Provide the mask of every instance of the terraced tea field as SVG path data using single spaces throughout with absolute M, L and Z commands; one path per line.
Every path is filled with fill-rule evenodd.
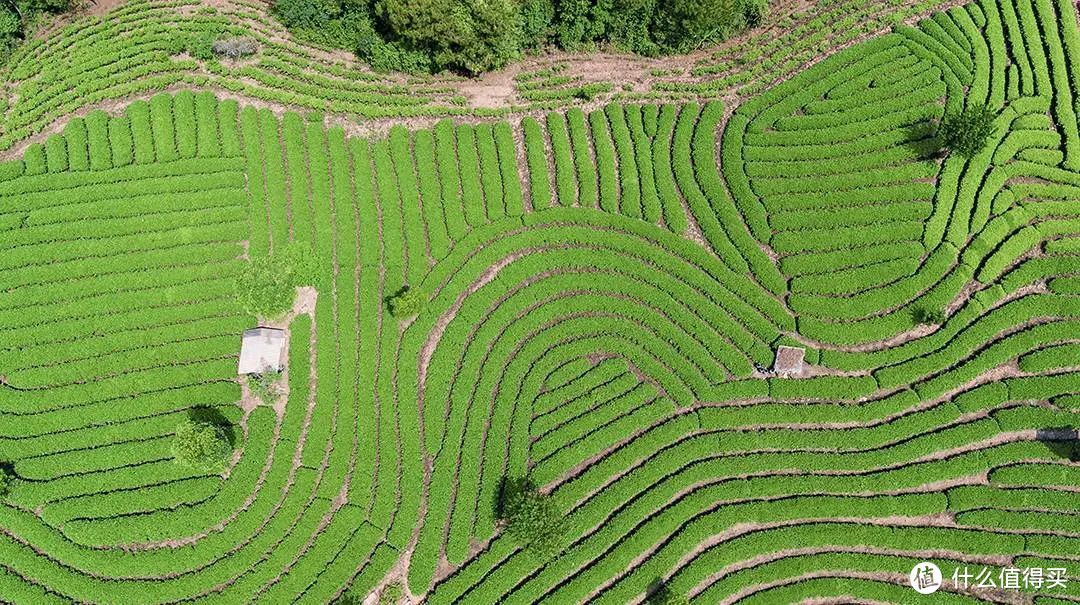
M 367 136 L 319 113 L 280 111 L 280 105 L 374 118 L 444 112 L 432 97 L 455 106 L 454 78 L 403 83 L 339 71 L 321 75 L 263 37 L 281 79 L 258 65 L 223 67 L 215 75 L 147 75 L 174 61 L 149 26 L 144 57 L 73 64 L 53 42 L 31 42 L 10 72 L 0 141 L 21 155 L 0 165 L 0 459 L 12 481 L 0 507 L 0 603 L 322 603 L 366 596 L 400 581 L 412 603 L 640 603 L 663 591 L 705 603 L 1080 603 L 1080 188 L 1080 25 L 1069 0 L 978 0 L 850 46 L 789 77 L 778 70 L 737 105 L 703 83 L 678 102 L 582 104 L 426 123 L 382 123 Z M 262 403 L 236 375 L 241 332 L 259 323 L 237 302 L 236 284 L 254 262 L 278 263 L 294 250 L 308 251 L 298 302 L 279 324 L 289 330 L 285 395 Z M 528 476 L 563 516 L 554 556 L 542 556 L 507 533 L 498 505 L 505 479 Z M 221 472 L 178 465 L 171 449 L 177 426 L 196 407 L 228 423 L 236 450 Z M 934 126 L 945 116 L 984 106 L 995 114 L 990 140 L 972 157 L 940 152 Z M 1011 589 L 952 585 L 956 568 L 1066 569 L 1060 581 Z M 133 0 L 84 33 L 106 48 L 124 17 L 171 7 Z M 938 593 L 921 597 L 908 586 L 908 572 L 920 561 L 936 562 L 948 580 Z M 771 372 L 778 345 L 804 347 L 806 368 L 793 378 Z M 416 317 L 394 318 L 386 303 L 405 288 L 423 295 Z M 417 111 L 364 112 L 390 101 Z

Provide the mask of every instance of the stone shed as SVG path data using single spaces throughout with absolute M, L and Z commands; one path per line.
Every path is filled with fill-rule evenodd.
M 804 365 L 805 349 L 799 347 L 781 346 L 777 348 L 773 370 L 777 375 L 786 376 L 794 376 L 801 373 Z

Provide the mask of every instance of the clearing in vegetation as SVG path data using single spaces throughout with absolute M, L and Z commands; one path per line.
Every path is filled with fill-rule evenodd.
M 1075 443 L 1080 401 L 1080 41 L 1075 7 L 1066 0 L 979 0 L 845 49 L 736 107 L 713 99 L 651 104 L 615 103 L 482 123 L 439 122 L 427 129 L 395 125 L 386 136 L 363 138 L 326 125 L 321 115 L 284 114 L 192 89 L 133 101 L 115 115 L 93 110 L 0 167 L 0 580 L 0 600 L 16 603 L 326 602 L 378 593 L 435 603 L 798 602 L 808 600 L 912 603 L 907 571 L 924 559 L 940 566 L 1070 568 L 1070 582 L 1026 589 L 1036 604 L 1080 601 L 1080 470 Z M 317 290 L 313 309 L 290 316 L 285 400 L 240 408 L 239 336 L 263 314 L 279 316 L 298 286 Z M 74 108 L 65 84 L 28 80 L 0 138 L 8 147 Z M 944 149 L 937 124 L 964 111 L 990 112 L 992 128 L 970 154 Z M 794 378 L 770 374 L 779 345 L 805 348 L 804 369 Z M 125 95 L 143 90 L 130 65 L 86 81 L 84 93 L 112 77 Z M 944 586 L 945 602 L 999 602 L 996 592 Z M 196 464 L 175 463 L 177 433 L 199 433 Z M 529 521 L 552 512 L 562 517 L 538 549 Z M 286 292 L 245 289 L 255 266 Z M 135 1 L 120 15 L 139 15 L 149 4 Z

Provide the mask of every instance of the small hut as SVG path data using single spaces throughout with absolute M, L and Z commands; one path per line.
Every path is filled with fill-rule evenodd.
M 284 330 L 273 328 L 260 327 L 248 330 L 243 333 L 238 373 L 242 375 L 251 374 L 260 374 L 270 371 L 281 371 L 285 364 L 285 334 Z
M 773 370 L 777 375 L 786 376 L 792 376 L 800 374 L 803 368 L 805 352 L 805 349 L 798 347 L 793 347 L 781 345 L 777 350 Z

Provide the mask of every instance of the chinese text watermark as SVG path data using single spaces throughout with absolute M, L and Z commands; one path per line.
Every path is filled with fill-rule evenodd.
M 939 567 L 931 562 L 923 561 L 914 566 L 909 575 L 909 583 L 914 590 L 921 594 L 931 594 L 942 588 L 957 590 L 964 590 L 970 588 L 1039 591 L 1045 591 L 1066 588 L 1068 580 L 1067 569 L 1062 567 L 1029 567 L 1025 568 L 1007 567 L 996 569 L 987 566 L 971 567 L 965 565 L 954 567 L 948 582 L 944 577 Z

